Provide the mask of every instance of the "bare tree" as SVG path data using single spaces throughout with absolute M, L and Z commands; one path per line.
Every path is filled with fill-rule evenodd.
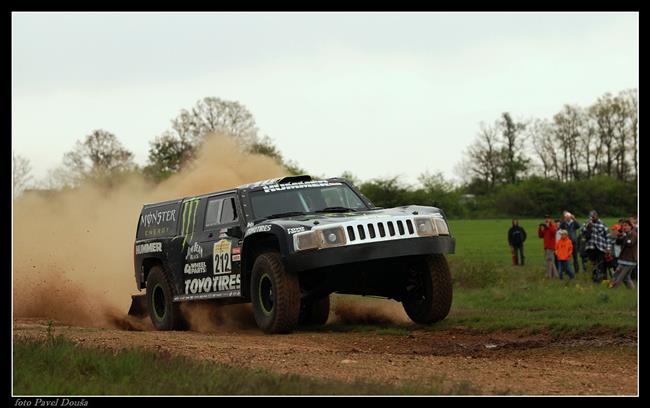
M 635 181 L 638 180 L 638 93 L 636 89 L 629 89 L 621 92 L 619 95 L 625 114 L 627 120 L 628 130 L 627 128 L 628 136 L 627 140 L 631 143 L 633 168 Z
M 520 175 L 526 172 L 529 161 L 523 154 L 523 149 L 522 143 L 523 139 L 522 134 L 525 129 L 525 124 L 521 122 L 515 122 L 509 113 L 505 112 L 502 116 L 499 126 L 503 139 L 502 157 L 503 175 L 506 182 L 515 183 L 518 181 Z
M 134 168 L 133 155 L 130 151 L 126 150 L 118 140 L 114 134 L 100 129 L 94 131 L 85 137 L 83 141 L 78 141 L 73 150 L 64 154 L 64 166 L 71 175 L 75 184 L 86 179 L 99 179 L 106 178 L 119 172 L 130 170 Z
M 583 123 L 583 119 L 580 107 L 568 105 L 564 105 L 563 109 L 559 113 L 554 116 L 554 134 L 562 153 L 561 169 L 562 167 L 562 180 L 566 181 L 578 178 L 579 176 L 577 153 L 577 145 Z
M 554 141 L 554 133 L 553 126 L 546 120 L 536 119 L 531 122 L 527 128 L 528 137 L 531 139 L 533 151 L 542 164 L 543 174 L 544 178 L 554 177 L 560 180 L 560 173 L 558 156 Z
M 500 178 L 501 174 L 501 154 L 498 144 L 499 143 L 497 126 L 490 126 L 486 125 L 482 122 L 480 125 L 480 129 L 477 140 L 469 147 L 466 153 L 469 164 L 470 171 L 477 177 L 483 180 L 492 188 L 496 185 Z
M 599 140 L 599 147 L 604 155 L 605 163 L 600 165 L 602 172 L 611 177 L 616 154 L 615 149 L 616 116 L 617 114 L 614 107 L 615 103 L 610 93 L 606 93 L 593 104 L 589 109 L 589 113 L 594 119 L 597 125 L 597 133 Z
M 258 130 L 252 114 L 245 106 L 236 101 L 229 101 L 214 97 L 207 97 L 198 101 L 190 111 L 183 109 L 177 118 L 172 120 L 172 128 L 180 138 L 191 137 L 193 142 L 197 144 L 201 143 L 206 134 L 213 132 L 227 134 L 237 139 L 246 147 L 256 142 Z
M 31 173 L 31 166 L 29 160 L 19 155 L 12 155 L 12 169 L 13 191 L 13 196 L 17 197 L 23 192 L 30 182 L 32 178 Z

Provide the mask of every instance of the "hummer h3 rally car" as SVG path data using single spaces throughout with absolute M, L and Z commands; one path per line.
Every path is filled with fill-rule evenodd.
M 224 304 L 251 302 L 256 323 L 266 333 L 288 333 L 298 324 L 323 324 L 328 320 L 331 293 L 367 295 L 390 298 L 401 302 L 407 314 L 414 322 L 426 324 L 444 319 L 449 312 L 452 300 L 452 281 L 445 255 L 454 252 L 455 244 L 443 212 L 438 208 L 412 205 L 387 209 L 377 208 L 354 186 L 342 178 L 316 180 L 308 176 L 292 176 L 249 184 L 229 190 L 153 204 L 144 205 L 139 217 L 134 250 L 135 278 L 138 290 L 146 289 L 146 295 L 135 295 L 130 314 L 147 311 L 157 330 L 180 329 L 186 324 L 180 311 L 180 302 L 210 299 Z

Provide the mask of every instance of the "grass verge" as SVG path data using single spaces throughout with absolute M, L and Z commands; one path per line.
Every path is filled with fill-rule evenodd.
M 453 394 L 479 394 L 477 387 L 465 382 L 443 390 L 441 379 L 433 379 L 426 384 L 396 385 L 362 382 L 347 383 L 338 381 L 314 379 L 296 375 L 284 375 L 263 370 L 231 367 L 216 363 L 202 362 L 182 357 L 136 349 L 129 349 L 116 352 L 92 347 L 81 347 L 62 337 L 50 337 L 45 341 L 24 340 L 14 341 L 14 378 L 13 391 L 16 396 L 25 395 L 415 395 L 448 393 Z

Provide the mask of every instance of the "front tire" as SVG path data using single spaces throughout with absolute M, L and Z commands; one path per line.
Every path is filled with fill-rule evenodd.
M 409 264 L 407 269 L 406 292 L 406 297 L 402 300 L 403 306 L 407 314 L 415 323 L 424 324 L 430 324 L 443 320 L 449 313 L 452 301 L 452 286 L 451 275 L 445 255 L 437 254 L 418 258 Z
M 270 334 L 291 332 L 298 322 L 300 311 L 300 289 L 298 277 L 293 273 L 286 271 L 278 252 L 266 252 L 257 257 L 253 266 L 251 280 L 251 298 L 255 320 L 258 326 L 266 333 Z
M 328 295 L 322 298 L 305 305 L 301 305 L 300 318 L 299 324 L 303 325 L 322 325 L 326 323 L 328 319 L 330 310 L 330 296 Z
M 173 302 L 173 292 L 171 284 L 161 266 L 153 266 L 150 271 L 147 280 L 147 289 L 146 293 L 147 301 L 147 309 L 152 322 L 155 328 L 162 331 L 175 330 L 183 329 L 183 320 L 179 305 L 178 303 Z

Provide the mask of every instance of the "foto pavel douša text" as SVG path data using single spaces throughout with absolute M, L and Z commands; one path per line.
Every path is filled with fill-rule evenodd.
M 88 407 L 88 400 L 81 398 L 77 399 L 63 398 L 17 398 L 14 403 L 14 407 Z

